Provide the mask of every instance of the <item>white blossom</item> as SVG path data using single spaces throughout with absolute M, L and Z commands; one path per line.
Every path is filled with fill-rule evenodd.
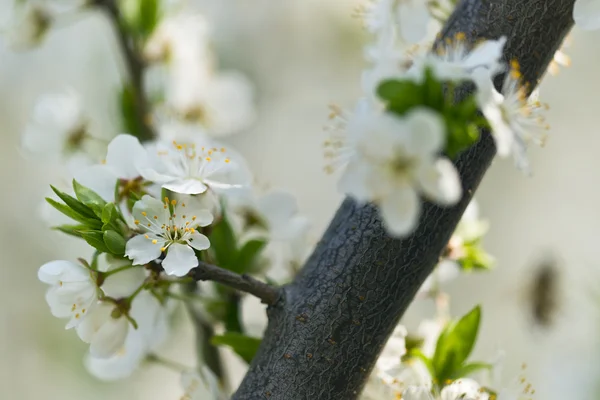
M 370 32 L 380 36 L 389 35 L 391 31 L 397 31 L 400 40 L 409 44 L 415 43 L 424 38 L 426 32 L 427 24 L 431 18 L 425 1 L 419 0 L 371 0 L 360 10 L 366 27 Z
M 209 134 L 217 136 L 230 134 L 241 130 L 252 124 L 256 118 L 254 107 L 254 89 L 245 76 L 232 70 L 223 72 L 215 70 L 215 62 L 210 46 L 210 29 L 202 15 L 181 13 L 164 19 L 146 45 L 145 52 L 147 59 L 166 62 L 166 103 L 178 116 L 188 120 L 198 122 Z
M 106 302 L 102 302 L 90 312 L 88 316 L 76 327 L 79 338 L 90 345 L 89 351 L 92 356 L 99 358 L 109 358 L 117 353 L 123 347 L 129 330 L 129 322 L 126 317 L 117 312 L 116 319 L 114 315 L 115 311 L 115 306 Z
M 527 147 L 532 142 L 540 146 L 544 146 L 549 128 L 541 112 L 547 107 L 537 100 L 537 95 L 527 96 L 526 89 L 521 82 L 521 76 L 517 63 L 513 62 L 511 71 L 507 74 L 502 87 L 502 93 L 496 91 L 488 71 L 482 70 L 476 70 L 474 76 L 478 87 L 477 94 L 477 100 L 482 112 L 490 124 L 497 149 L 498 155 L 505 157 L 512 154 L 517 167 L 527 172 L 529 168 L 529 163 L 527 157 Z
M 58 260 L 47 263 L 40 267 L 38 274 L 39 280 L 52 286 L 46 292 L 46 300 L 49 305 L 53 315 L 60 318 L 71 318 L 65 327 L 68 329 L 78 326 L 96 305 L 98 297 L 98 288 L 90 270 L 79 264 L 63 260 Z
M 163 188 L 182 194 L 200 194 L 205 192 L 210 188 L 216 190 L 224 190 L 236 187 L 241 187 L 250 184 L 250 176 L 242 161 L 237 159 L 234 152 L 229 156 L 225 147 L 213 147 L 214 142 L 201 140 L 180 142 L 173 140 L 169 145 L 163 141 L 156 144 L 155 148 L 149 151 L 149 162 L 147 167 L 140 168 L 141 175 L 149 181 L 161 184 Z
M 478 68 L 488 70 L 491 76 L 502 69 L 502 64 L 499 63 L 506 40 L 505 36 L 496 40 L 487 40 L 480 43 L 471 48 L 464 33 L 458 33 L 453 40 L 440 43 L 433 52 L 429 53 L 423 57 L 418 58 L 407 74 L 419 80 L 423 78 L 423 73 L 426 67 L 432 68 L 436 77 L 441 80 L 459 80 L 470 79 L 472 72 Z
M 81 151 L 85 142 L 89 138 L 86 125 L 86 121 L 83 111 L 81 101 L 75 92 L 70 89 L 61 93 L 45 94 L 39 97 L 34 106 L 32 114 L 23 134 L 22 145 L 25 150 L 37 156 L 52 160 Z
M 481 387 L 476 381 L 466 378 L 461 378 L 444 387 L 441 391 L 439 395 L 434 396 L 429 387 L 417 386 L 408 387 L 402 394 L 401 398 L 404 400 L 488 400 L 490 397 Z
M 574 5 L 573 14 L 573 18 L 577 26 L 585 30 L 595 30 L 600 28 L 600 1 L 596 0 L 576 0 Z
M 197 227 L 205 227 L 212 223 L 214 216 L 207 210 L 195 210 L 187 207 L 185 201 L 170 200 L 166 197 L 163 202 L 146 194 L 141 200 L 135 203 L 133 210 L 134 222 L 139 229 L 146 233 L 139 234 L 130 239 L 126 245 L 126 256 L 133 260 L 134 264 L 142 265 L 157 259 L 165 252 L 166 256 L 162 262 L 162 266 L 168 275 L 183 276 L 198 265 L 198 260 L 193 250 L 206 250 L 210 245 L 209 238 L 197 231 Z
M 416 224 L 420 213 L 419 193 L 441 205 L 453 205 L 460 199 L 462 192 L 458 174 L 454 166 L 448 159 L 438 156 L 438 152 L 442 150 L 445 140 L 445 128 L 440 116 L 434 112 L 423 108 L 416 108 L 401 117 L 390 113 L 369 113 L 357 122 L 363 133 L 357 145 L 357 152 L 348 165 L 340 181 L 340 189 L 360 201 L 373 201 L 378 205 L 384 222 L 389 232 L 394 235 L 401 236 L 410 233 Z
M 138 329 L 129 329 L 126 339 L 122 346 L 115 354 L 108 358 L 101 358 L 88 354 L 85 360 L 85 365 L 89 372 L 100 379 L 108 381 L 126 378 L 132 374 L 140 365 L 148 354 L 164 342 L 167 337 L 169 329 L 169 320 L 170 306 L 161 304 L 150 292 L 143 291 L 135 297 L 131 306 L 130 315 L 138 325 Z
M 9 41 L 14 49 L 29 49 L 38 45 L 42 42 L 51 27 L 54 17 L 52 12 L 46 4 L 37 0 L 24 2 L 20 10 L 17 10 L 17 14 L 15 22 L 12 28 L 9 32 Z
M 181 383 L 184 390 L 184 394 L 181 398 L 181 400 L 224 400 L 227 398 L 219 386 L 217 378 L 207 366 L 201 366 L 199 372 L 186 371 L 182 374 Z

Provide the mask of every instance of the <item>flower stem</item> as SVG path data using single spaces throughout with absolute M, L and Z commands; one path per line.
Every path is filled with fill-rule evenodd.
M 103 272 L 105 278 L 107 277 L 126 270 L 134 268 L 138 268 L 140 266 L 130 265 L 124 265 L 126 266 L 119 267 L 109 271 Z
M 146 358 L 147 361 L 159 364 L 165 367 L 169 368 L 178 372 L 181 372 L 193 369 L 177 362 L 164 358 L 153 353 L 149 353 Z

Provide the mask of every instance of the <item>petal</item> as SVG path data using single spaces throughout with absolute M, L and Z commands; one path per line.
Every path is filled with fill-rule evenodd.
M 445 126 L 443 120 L 437 112 L 421 107 L 413 109 L 405 115 L 406 121 L 408 125 L 408 141 L 406 144 L 407 149 L 414 154 L 432 154 L 440 150 L 443 146 L 445 142 Z
M 389 195 L 383 198 L 379 203 L 380 212 L 385 226 L 391 235 L 400 237 L 408 234 L 412 232 L 418 222 L 420 211 L 420 201 L 414 188 L 407 185 L 399 190 L 396 190 Z
M 95 333 L 90 344 L 90 354 L 94 357 L 103 358 L 107 358 L 112 356 L 120 350 L 123 346 L 129 330 L 129 322 L 125 317 L 115 318 L 110 317 Z
M 441 205 L 452 205 L 457 203 L 460 199 L 462 195 L 462 189 L 459 176 L 457 171 L 453 164 L 446 158 L 438 158 L 434 163 L 426 163 L 419 168 L 418 173 L 418 179 L 420 187 L 426 196 L 431 200 Z
M 487 40 L 469 52 L 464 62 L 464 66 L 469 69 L 475 68 L 480 66 L 493 69 L 494 66 L 501 57 L 506 39 L 504 36 L 496 40 Z
M 187 240 L 187 243 L 192 247 L 197 250 L 205 250 L 209 248 L 210 246 L 210 242 L 208 238 L 204 235 L 199 233 L 197 231 L 190 235 L 190 239 Z
M 192 268 L 198 267 L 198 261 L 193 250 L 190 246 L 177 243 L 173 243 L 168 249 L 166 258 L 163 260 L 162 265 L 165 271 L 168 275 L 183 276 L 187 274 Z
M 193 211 L 191 214 L 192 218 L 195 217 L 193 224 L 194 227 L 198 226 L 203 227 L 210 225 L 213 222 L 214 218 L 212 214 L 208 210 L 204 209 L 199 209 L 201 210 Z
M 180 194 L 200 194 L 205 193 L 208 187 L 204 183 L 199 180 L 193 179 L 176 179 L 162 185 L 164 188 Z
M 577 26 L 585 30 L 595 30 L 600 28 L 600 3 L 596 0 L 576 0 L 575 3 L 573 13 L 573 18 Z
M 434 398 L 431 394 L 431 389 L 427 387 L 415 386 L 410 386 L 406 388 L 402 394 L 402 399 L 409 400 L 434 400 Z
M 370 185 L 371 167 L 366 161 L 355 159 L 348 164 L 338 182 L 338 191 L 351 196 L 360 202 L 366 202 L 372 199 L 373 195 Z
M 40 267 L 38 271 L 38 279 L 43 282 L 49 284 L 54 285 L 58 285 L 60 280 L 60 276 L 67 267 L 67 265 L 72 264 L 70 261 L 61 260 L 57 260 L 45 264 Z
M 151 196 L 145 194 L 141 200 L 137 201 L 134 205 L 132 212 L 133 217 L 140 222 L 140 226 L 147 230 L 154 232 L 158 234 L 162 233 L 161 225 L 169 225 L 170 212 L 163 202 Z M 150 223 L 150 228 L 146 225 Z
M 126 179 L 134 179 L 140 176 L 138 165 L 144 164 L 144 159 L 146 152 L 140 143 L 138 139 L 130 135 L 121 134 L 113 139 L 108 146 L 106 160 L 106 164 L 113 168 L 117 174 L 119 178 Z
M 115 194 L 115 189 L 118 179 L 117 175 L 113 169 L 106 165 L 94 165 L 74 174 L 74 178 L 81 184 L 91 189 L 101 196 L 105 200 L 108 202 L 114 202 Z
M 416 2 L 400 2 L 397 8 L 397 15 L 400 32 L 401 37 L 409 44 L 417 43 L 424 38 L 427 32 L 427 26 L 430 16 L 429 12 L 424 2 L 418 1 Z
M 165 240 L 159 241 L 155 244 L 152 243 L 152 239 L 148 239 L 143 235 L 137 235 L 129 240 L 126 245 L 125 255 L 132 260 L 134 265 L 143 265 L 159 258 L 162 252 L 161 249 L 165 244 Z
M 100 303 L 100 305 L 94 308 L 94 310 L 76 327 L 76 331 L 81 340 L 86 343 L 91 343 L 95 334 L 109 318 L 111 318 L 113 307 L 105 303 Z
M 257 208 L 260 214 L 264 216 L 271 229 L 284 226 L 288 224 L 290 219 L 298 212 L 298 206 L 295 197 L 289 193 L 281 191 L 276 191 L 268 194 L 259 199 L 257 203 Z
M 110 381 L 127 378 L 139 367 L 143 359 L 146 355 L 146 347 L 144 341 L 139 332 L 135 330 L 130 329 L 124 345 L 114 355 L 109 358 L 101 358 L 95 357 L 90 354 L 87 355 L 84 361 L 85 366 L 88 371 L 97 378 L 106 381 Z

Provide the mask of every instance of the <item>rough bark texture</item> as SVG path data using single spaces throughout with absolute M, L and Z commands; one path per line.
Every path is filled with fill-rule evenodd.
M 463 181 L 464 197 L 456 207 L 441 208 L 425 203 L 418 228 L 412 236 L 401 240 L 388 238 L 375 209 L 370 205 L 360 206 L 350 199 L 344 201 L 310 259 L 295 281 L 284 289 L 282 299 L 268 310 L 270 321 L 260 348 L 234 399 L 320 400 L 333 399 L 351 400 L 357 398 L 382 348 L 422 283 L 431 272 L 495 154 L 495 146 L 489 134 L 484 131 L 481 140 L 458 158 L 456 163 Z M 534 87 L 574 22 L 571 18 L 574 0 L 462 0 L 442 31 L 443 37 L 452 37 L 459 32 L 464 32 L 470 41 L 506 37 L 505 60 L 519 60 L 524 78 Z

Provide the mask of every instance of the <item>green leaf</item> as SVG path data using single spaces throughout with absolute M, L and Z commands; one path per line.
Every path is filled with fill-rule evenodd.
M 73 187 L 78 200 L 91 209 L 99 219 L 102 216 L 103 210 L 107 203 L 102 197 L 92 190 L 80 184 L 73 178 Z
M 111 253 L 104 241 L 103 232 L 99 231 L 81 231 L 80 234 L 83 239 L 89 244 L 96 249 L 101 252 L 107 253 Z
M 140 137 L 142 130 L 142 128 L 136 116 L 136 101 L 131 84 L 125 83 L 120 93 L 121 116 L 124 131 L 136 137 Z
M 104 224 L 109 224 L 115 222 L 119 216 L 119 214 L 117 209 L 114 203 L 107 203 L 102 210 L 101 219 Z
M 87 217 L 93 219 L 97 219 L 97 217 L 93 210 L 85 205 L 77 199 L 59 190 L 55 187 L 51 185 L 51 187 L 54 192 L 68 207 L 72 209 L 77 213 L 84 217 Z
M 436 376 L 434 366 L 432 360 L 429 358 L 424 354 L 423 354 L 421 350 L 416 348 L 412 348 L 402 359 L 403 361 L 406 359 L 415 358 L 421 360 L 427 368 L 431 376 Z
M 231 266 L 231 270 L 240 274 L 247 273 L 252 270 L 255 265 L 259 255 L 266 245 L 266 241 L 257 239 L 253 239 L 248 241 L 242 246 L 237 255 L 236 260 Z
M 103 234 L 103 239 L 104 243 L 110 252 L 115 255 L 124 255 L 125 252 L 126 242 L 122 235 L 117 232 L 113 230 L 106 230 Z
M 139 0 L 139 12 L 138 27 L 139 31 L 143 37 L 148 37 L 154 30 L 156 26 L 159 19 L 159 0 Z
M 240 298 L 237 294 L 233 293 L 228 296 L 229 297 L 226 305 L 225 312 L 223 317 L 223 321 L 225 324 L 225 328 L 227 332 L 234 332 L 243 333 L 243 328 L 240 319 L 241 312 L 240 307 Z
M 237 258 L 237 240 L 231 226 L 225 213 L 223 213 L 222 219 L 217 224 L 213 225 L 213 229 L 209 237 L 211 248 L 213 251 L 218 265 L 227 269 L 232 269 Z
M 387 102 L 387 109 L 401 115 L 405 114 L 410 108 L 423 104 L 424 96 L 423 90 L 419 84 L 409 80 L 386 80 L 379 85 L 377 91 L 378 96 L 385 102 Z
M 46 198 L 46 201 L 57 210 L 68 217 L 86 226 L 87 229 L 100 229 L 102 225 L 98 220 L 88 218 L 83 216 L 76 212 L 71 208 L 64 204 L 62 204 L 51 198 Z
M 257 351 L 261 342 L 261 339 L 247 336 L 239 333 L 230 332 L 219 336 L 213 336 L 211 343 L 217 346 L 223 345 L 231 347 L 238 355 L 248 363 L 250 363 Z
M 60 225 L 62 226 L 57 226 L 52 228 L 52 229 L 57 230 L 66 234 L 77 237 L 81 237 L 80 232 L 81 231 L 89 229 L 86 225 Z
M 486 369 L 491 371 L 492 365 L 488 363 L 476 362 L 472 362 L 474 363 L 469 363 L 464 365 L 460 368 L 454 372 L 450 379 L 455 380 L 464 377 L 466 377 L 478 371 Z
M 439 336 L 436 346 L 435 353 L 433 357 L 433 365 L 437 382 L 442 383 L 451 378 L 463 365 L 472 351 L 477 337 L 481 318 L 481 308 L 477 306 L 458 321 L 448 324 Z

